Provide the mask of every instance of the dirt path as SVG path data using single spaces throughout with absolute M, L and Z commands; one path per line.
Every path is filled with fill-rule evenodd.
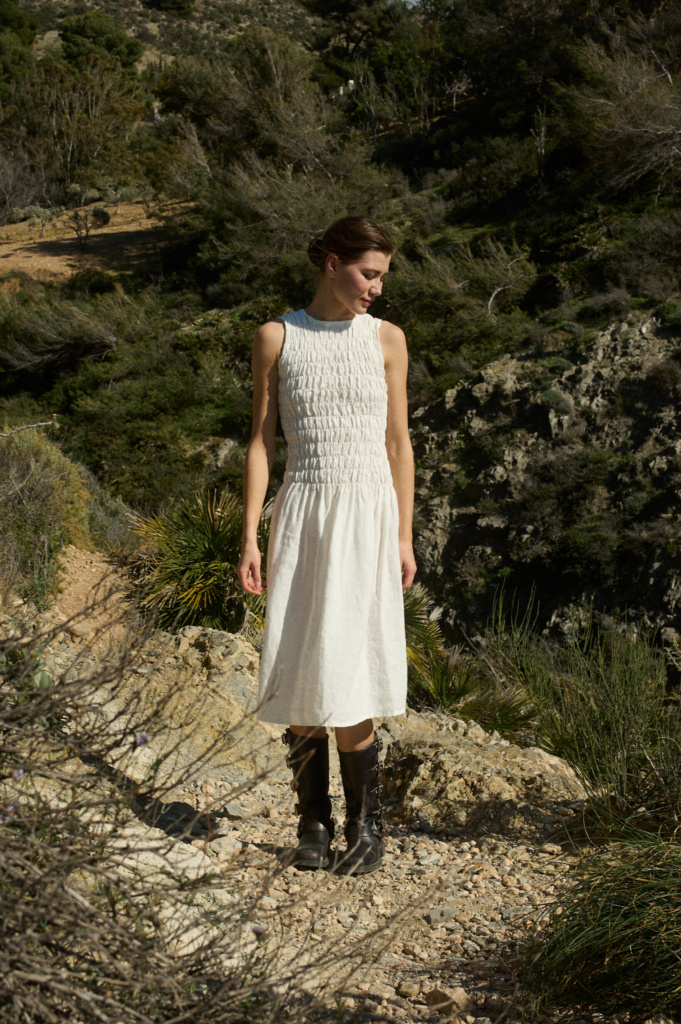
M 152 258 L 160 246 L 163 230 L 157 218 L 148 218 L 142 203 L 109 204 L 99 203 L 109 214 L 111 219 L 108 225 L 91 233 L 86 248 L 82 250 L 73 230 L 68 227 L 63 216 L 54 224 L 46 225 L 44 237 L 40 238 L 40 226 L 32 226 L 26 221 L 16 224 L 6 225 L 0 229 L 0 276 L 14 272 L 24 273 L 36 280 L 60 280 L 85 269 L 95 269 L 112 272 L 133 270 Z
M 126 598 L 122 580 L 114 564 L 98 552 L 82 551 L 70 544 L 61 554 L 63 569 L 61 588 L 55 604 L 46 617 L 51 619 L 53 623 L 64 623 L 64 639 L 71 644 L 85 644 L 93 654 L 101 654 L 123 642 L 126 633 L 130 606 Z

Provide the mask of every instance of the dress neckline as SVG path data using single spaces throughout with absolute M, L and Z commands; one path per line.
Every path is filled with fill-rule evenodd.
M 340 320 L 322 320 L 315 318 L 308 314 L 304 307 L 299 311 L 302 313 L 303 317 L 315 325 L 320 325 L 331 330 L 338 330 L 347 329 L 358 319 L 356 317 Z

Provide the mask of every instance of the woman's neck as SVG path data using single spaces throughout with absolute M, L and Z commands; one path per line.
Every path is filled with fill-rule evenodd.
M 332 321 L 353 320 L 356 315 L 337 299 L 327 283 L 328 279 L 324 278 L 320 283 L 312 300 L 305 310 L 308 315 L 314 319 Z

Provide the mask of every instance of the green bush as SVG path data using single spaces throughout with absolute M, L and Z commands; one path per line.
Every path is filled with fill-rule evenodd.
M 527 955 L 524 975 L 535 1013 L 541 1013 L 553 1005 L 586 1011 L 590 1016 L 595 1010 L 607 1017 L 625 1015 L 630 1024 L 638 1024 L 660 1015 L 677 1020 L 681 1011 L 681 987 L 679 983 L 679 950 L 681 946 L 681 846 L 646 836 L 638 836 L 627 843 L 618 843 L 582 861 L 576 879 L 544 913 L 534 950 Z
M 87 13 L 65 18 L 61 21 L 59 30 L 65 60 L 73 64 L 83 63 L 89 57 L 95 56 L 104 60 L 114 60 L 124 69 L 132 68 L 144 51 L 144 46 L 140 41 L 129 36 L 123 27 L 115 22 L 109 15 L 99 11 L 88 11 Z
M 542 405 L 555 411 L 565 415 L 574 412 L 574 405 L 571 398 L 553 387 L 543 392 L 540 397 L 540 401 Z
M 535 709 L 526 692 L 518 687 L 506 690 L 490 677 L 481 661 L 474 654 L 463 654 L 456 647 L 448 657 L 434 656 L 430 658 L 426 671 L 411 683 L 410 704 L 418 709 L 427 706 L 451 713 L 466 721 L 474 721 L 487 730 L 497 730 L 501 735 L 513 738 L 518 731 L 525 728 L 534 718 Z
M 0 364 L 5 370 L 35 374 L 58 370 L 72 370 L 84 356 L 102 357 L 116 348 L 116 305 L 122 305 L 112 296 L 98 305 L 75 301 L 56 301 L 46 297 L 20 304 L 9 300 L 0 304 Z
M 4 588 L 14 586 L 20 595 L 42 608 L 48 605 L 57 588 L 59 569 L 59 552 L 64 545 L 70 543 L 86 549 L 92 544 L 89 529 L 91 496 L 76 465 L 64 456 L 58 445 L 51 441 L 40 431 L 30 429 L 0 439 L 0 577 Z
M 433 616 L 432 601 L 424 585 L 416 583 L 404 593 L 405 619 L 409 673 L 409 704 L 415 708 L 431 707 L 454 714 L 465 720 L 474 720 L 486 729 L 496 729 L 503 735 L 512 735 L 527 724 L 533 713 L 533 708 L 524 691 L 517 687 L 507 689 L 498 685 L 485 669 L 485 664 L 472 653 L 464 653 L 459 646 L 446 651 L 437 618 Z
M 663 325 L 667 327 L 681 327 L 681 302 L 671 300 L 664 303 L 657 309 L 656 314 Z
M 621 288 L 615 288 L 608 292 L 594 296 L 582 303 L 578 313 L 579 319 L 585 322 L 593 324 L 605 324 L 612 320 L 626 317 L 631 309 L 631 299 L 625 290 Z

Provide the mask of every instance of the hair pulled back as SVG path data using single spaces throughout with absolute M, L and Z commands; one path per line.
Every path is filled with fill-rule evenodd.
M 372 218 L 360 216 L 347 216 L 337 220 L 329 227 L 321 238 L 312 239 L 307 250 L 309 259 L 319 270 L 323 270 L 327 256 L 333 252 L 343 263 L 357 262 L 368 249 L 392 255 L 396 246 L 387 231 Z

